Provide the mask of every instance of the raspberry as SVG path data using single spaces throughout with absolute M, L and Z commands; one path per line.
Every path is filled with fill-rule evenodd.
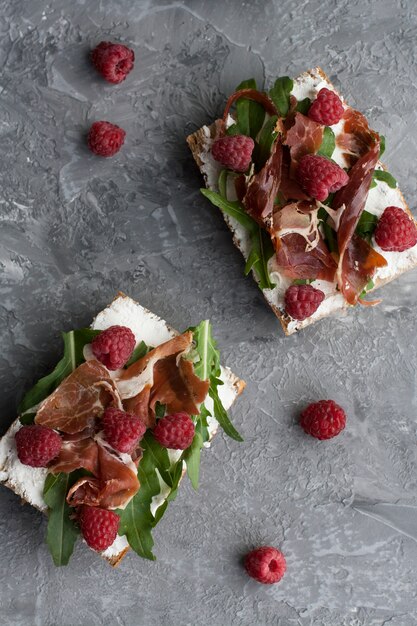
M 253 550 L 246 555 L 244 562 L 245 568 L 249 576 L 261 583 L 266 584 L 271 584 L 279 582 L 282 578 L 286 570 L 286 561 L 284 555 L 280 551 L 273 547 L 268 546 L 264 546 Z
M 287 290 L 285 294 L 285 312 L 294 319 L 301 321 L 311 316 L 318 308 L 324 299 L 324 293 L 308 284 L 303 285 L 291 285 Z
M 349 179 L 348 174 L 339 166 L 325 157 L 318 155 L 307 154 L 300 159 L 296 177 L 306 193 L 320 201 L 325 201 L 329 193 L 335 192 L 346 185 Z
M 404 251 L 416 245 L 417 241 L 417 231 L 416 224 L 401 207 L 389 206 L 384 211 L 378 222 L 375 233 L 375 241 L 382 250 L 389 251 Z
M 102 551 L 111 546 L 116 538 L 120 520 L 118 515 L 114 512 L 109 510 L 83 505 L 79 516 L 79 521 L 82 534 L 89 547 L 97 551 Z
M 91 344 L 94 356 L 110 370 L 115 370 L 121 368 L 129 359 L 134 349 L 136 341 L 133 333 L 128 327 L 115 325 L 110 327 L 102 332 L 94 338 Z
M 317 122 L 324 125 L 330 126 L 338 123 L 342 117 L 344 112 L 342 101 L 336 93 L 326 88 L 322 88 L 319 92 L 316 98 L 311 105 L 308 112 L 308 117 Z
M 193 440 L 195 432 L 195 426 L 189 415 L 185 413 L 175 413 L 177 414 L 168 415 L 158 420 L 153 432 L 155 439 L 163 446 L 167 448 L 184 450 L 190 446 Z
M 120 149 L 124 142 L 126 134 L 124 130 L 116 125 L 110 123 L 106 121 L 93 122 L 88 134 L 87 141 L 89 149 L 96 155 L 104 157 L 110 157 L 116 154 Z
M 62 446 L 62 440 L 58 433 L 51 429 L 44 426 L 34 424 L 32 425 L 24 426 L 17 431 L 15 435 L 17 454 L 21 463 L 34 467 L 44 467 L 58 455 Z
M 252 153 L 254 148 L 254 143 L 253 139 L 244 135 L 237 135 L 233 136 L 226 136 L 218 139 L 213 143 L 212 150 L 212 154 L 213 158 L 227 168 L 239 172 L 245 172 L 250 165 Z
M 117 84 L 123 81 L 129 73 L 134 68 L 134 51 L 127 47 L 121 44 L 117 44 L 103 41 L 91 52 L 91 61 L 95 67 L 105 80 L 111 83 Z
M 321 400 L 306 407 L 302 412 L 300 418 L 300 424 L 306 433 L 318 439 L 322 440 L 329 439 L 336 436 L 345 428 L 346 420 L 346 415 L 343 409 L 332 400 Z
M 107 408 L 104 413 L 102 420 L 104 433 L 107 442 L 116 450 L 123 453 L 131 453 L 142 438 L 146 431 L 146 427 L 140 418 L 134 415 L 125 412 L 116 408 Z

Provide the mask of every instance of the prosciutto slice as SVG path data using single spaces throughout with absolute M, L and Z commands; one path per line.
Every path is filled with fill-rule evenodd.
M 157 401 L 167 405 L 169 412 L 184 411 L 191 415 L 195 415 L 199 413 L 198 405 L 203 402 L 207 394 L 209 386 L 209 381 L 203 381 L 194 374 L 192 362 L 182 358 L 192 348 L 193 332 L 189 331 L 162 344 L 140 359 L 123 372 L 117 382 L 122 397 L 125 410 L 135 413 L 150 427 L 155 423 L 155 406 Z
M 263 224 L 267 218 L 272 216 L 274 201 L 280 185 L 281 177 L 282 155 L 282 146 L 280 138 L 275 140 L 272 153 L 262 169 L 252 177 L 247 188 L 246 193 L 243 199 L 243 204 L 247 212 L 257 221 Z
M 295 115 L 293 126 L 287 131 L 285 145 L 289 146 L 290 150 L 292 165 L 292 169 L 297 164 L 301 157 L 307 154 L 315 154 L 319 149 L 323 139 L 323 126 L 299 112 Z
M 318 209 L 315 203 L 304 201 L 290 203 L 274 213 L 272 236 L 276 252 L 276 261 L 282 272 L 291 279 L 318 279 L 333 281 L 337 265 L 324 242 L 318 229 L 317 214 Z
M 115 385 L 104 365 L 93 359 L 82 364 L 71 373 L 59 386 L 41 405 L 35 417 L 35 423 L 66 433 L 78 433 L 89 427 L 93 426 L 96 417 L 102 415 L 106 407 L 111 406 L 121 407 L 121 401 Z
M 96 447 L 97 465 L 97 470 L 92 477 L 88 476 L 81 478 L 72 486 L 67 495 L 67 503 L 71 506 L 79 506 L 83 504 L 109 509 L 124 507 L 137 492 L 140 485 L 137 476 L 135 466 L 130 467 L 103 446 L 93 440 Z
M 344 122 L 343 127 L 343 132 L 338 134 L 336 141 L 337 146 L 341 149 L 345 151 L 344 155 L 348 162 L 352 165 L 356 162 L 358 158 L 366 154 L 378 138 L 376 133 L 370 129 L 368 122 L 365 116 L 355 109 L 350 108 L 346 109 L 342 118 Z
M 311 250 L 306 250 L 306 240 L 301 234 L 288 234 L 276 241 L 276 260 L 279 267 L 283 274 L 292 279 L 319 279 L 332 282 L 335 276 L 337 265 L 320 235 L 320 237 L 316 246 Z
M 356 304 L 362 291 L 374 273 L 377 267 L 381 267 L 387 264 L 386 260 L 369 245 L 354 234 L 359 220 L 365 206 L 374 169 L 378 160 L 380 145 L 377 135 L 374 144 L 355 164 L 349 172 L 349 180 L 346 186 L 336 193 L 332 203 L 332 209 L 343 211 L 340 218 L 337 235 L 339 254 L 339 262 L 336 276 L 339 288 L 349 304 Z

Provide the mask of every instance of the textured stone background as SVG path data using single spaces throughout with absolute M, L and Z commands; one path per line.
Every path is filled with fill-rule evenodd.
M 414 0 L 196 1 L 185 2 L 0 0 L 1 269 L 1 433 L 9 426 L 23 390 L 52 366 L 60 354 L 60 331 L 87 324 L 120 288 L 180 328 L 210 315 L 226 362 L 248 381 L 247 391 L 231 413 L 246 440 L 240 445 L 220 435 L 203 457 L 201 488 L 196 494 L 185 480 L 180 495 L 155 532 L 158 561 L 150 564 L 130 554 L 116 572 L 80 544 L 68 568 L 54 569 L 44 543 L 45 519 L 5 489 L 0 489 L 0 625 L 93 625 L 196 626 L 278 625 L 283 626 L 412 626 L 417 623 L 416 580 L 417 571 L 416 340 L 416 271 L 382 290 L 383 303 L 375 309 L 354 311 L 347 317 L 325 321 L 293 338 L 285 338 L 252 280 L 243 277 L 243 263 L 218 212 L 199 196 L 201 181 L 183 137 L 221 112 L 227 94 L 244 78 L 254 75 L 261 83 L 320 64 L 351 103 L 363 110 L 387 138 L 386 164 L 399 180 L 413 208 L 416 193 L 416 4 Z M 296 424 L 297 411 L 309 400 L 331 396 L 347 408 L 349 424 L 343 436 L 325 445 L 304 437 Z M 121 86 L 106 85 L 94 72 L 87 61 L 88 50 L 102 39 L 118 40 L 133 45 L 137 58 L 135 70 Z M 245 577 L 239 561 L 247 548 L 265 542 L 281 546 L 288 560 L 288 573 L 280 585 L 265 589 Z M 97 159 L 85 149 L 85 133 L 92 121 L 105 118 L 125 127 L 128 141 L 120 154 L 112 160 Z

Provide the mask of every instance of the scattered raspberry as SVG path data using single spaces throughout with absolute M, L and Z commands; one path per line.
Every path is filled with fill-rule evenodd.
M 306 433 L 318 439 L 322 440 L 329 439 L 336 436 L 345 428 L 346 420 L 346 415 L 343 409 L 332 400 L 322 400 L 311 404 L 302 411 L 300 420 L 300 424 Z
M 58 455 L 61 449 L 62 441 L 58 433 L 51 429 L 44 426 L 34 424 L 22 427 L 16 432 L 15 437 L 17 453 L 19 459 L 23 464 L 35 467 L 44 467 Z
M 189 415 L 185 413 L 175 413 L 177 414 L 168 415 L 158 420 L 153 432 L 155 439 L 164 447 L 172 449 L 179 449 L 183 450 L 188 448 L 191 444 L 193 440 L 195 432 L 195 426 Z
M 319 92 L 316 98 L 311 105 L 308 112 L 308 117 L 317 122 L 324 125 L 329 126 L 333 125 L 339 122 L 343 115 L 344 111 L 342 101 L 336 93 L 326 88 L 322 88 Z
M 124 142 L 126 134 L 124 130 L 116 125 L 110 123 L 106 121 L 99 121 L 93 123 L 89 131 L 87 141 L 89 149 L 96 155 L 104 157 L 110 157 L 116 154 L 120 149 Z
M 123 81 L 129 73 L 134 68 L 134 51 L 127 47 L 121 44 L 117 44 L 103 41 L 91 52 L 91 61 L 95 67 L 105 80 L 111 83 L 117 84 Z
M 212 149 L 212 154 L 213 158 L 227 168 L 239 172 L 245 172 L 250 165 L 252 153 L 254 148 L 254 143 L 253 139 L 244 135 L 237 135 L 233 136 L 225 136 L 216 140 L 213 144 Z
M 146 432 L 146 426 L 137 416 L 125 412 L 116 408 L 107 408 L 104 413 L 102 420 L 104 433 L 107 442 L 116 450 L 123 453 L 132 453 L 137 444 Z
M 396 251 L 400 252 L 408 249 L 416 245 L 417 241 L 417 228 L 414 222 L 403 209 L 393 206 L 389 206 L 384 211 L 378 222 L 375 233 L 375 241 L 382 250 L 389 251 Z
M 329 194 L 337 191 L 346 185 L 349 179 L 348 174 L 334 162 L 322 156 L 309 154 L 304 156 L 300 159 L 297 174 L 297 178 L 302 187 L 307 194 L 320 201 L 325 201 Z
M 102 551 L 111 546 L 116 538 L 120 520 L 118 515 L 114 512 L 109 510 L 83 505 L 79 515 L 79 522 L 82 534 L 89 547 L 97 551 Z
M 115 370 L 124 366 L 130 357 L 134 349 L 136 341 L 133 333 L 128 327 L 115 325 L 110 327 L 102 332 L 94 338 L 91 345 L 94 356 L 110 370 Z
M 287 290 L 285 294 L 285 312 L 294 319 L 301 321 L 311 316 L 318 308 L 324 299 L 324 293 L 308 284 L 303 285 L 291 285 Z
M 246 555 L 244 563 L 245 568 L 249 576 L 261 583 L 266 584 L 271 584 L 279 582 L 282 578 L 286 570 L 286 561 L 284 555 L 274 547 L 264 546 L 253 550 Z

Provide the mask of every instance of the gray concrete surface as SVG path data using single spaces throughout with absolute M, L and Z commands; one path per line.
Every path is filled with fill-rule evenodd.
M 398 179 L 413 208 L 416 195 L 417 6 L 414 0 L 210 1 L 170 2 L 1 0 L 0 9 L 1 302 L 1 432 L 6 431 L 24 389 L 53 365 L 60 353 L 59 331 L 87 324 L 120 288 L 180 328 L 210 315 L 226 362 L 248 382 L 247 391 L 231 413 L 246 440 L 240 445 L 220 435 L 203 457 L 201 487 L 196 495 L 187 481 L 155 533 L 157 563 L 144 562 L 131 553 L 116 572 L 80 544 L 69 567 L 55 570 L 44 543 L 45 520 L 5 489 L 0 489 L 0 625 L 29 625 L 264 626 L 414 626 L 417 622 L 416 581 L 417 572 L 416 339 L 417 271 L 382 289 L 383 304 L 371 310 L 358 309 L 346 317 L 325 321 L 293 338 L 285 338 L 252 280 L 243 277 L 243 263 L 218 212 L 199 196 L 201 181 L 184 141 L 185 135 L 220 113 L 227 94 L 242 79 L 254 75 L 260 82 L 320 64 L 353 105 L 364 111 L 387 138 L 386 164 Z M 336 398 L 348 411 L 348 430 L 327 445 L 304 437 L 296 424 L 297 411 L 309 400 L 323 397 Z M 120 87 L 105 84 L 86 60 L 89 49 L 102 39 L 122 40 L 134 46 L 137 59 L 134 71 Z M 281 546 L 288 560 L 288 574 L 280 584 L 266 589 L 247 579 L 239 561 L 247 549 L 260 542 Z M 97 159 L 85 149 L 85 134 L 91 121 L 104 118 L 124 126 L 128 134 L 124 149 L 112 160 Z

